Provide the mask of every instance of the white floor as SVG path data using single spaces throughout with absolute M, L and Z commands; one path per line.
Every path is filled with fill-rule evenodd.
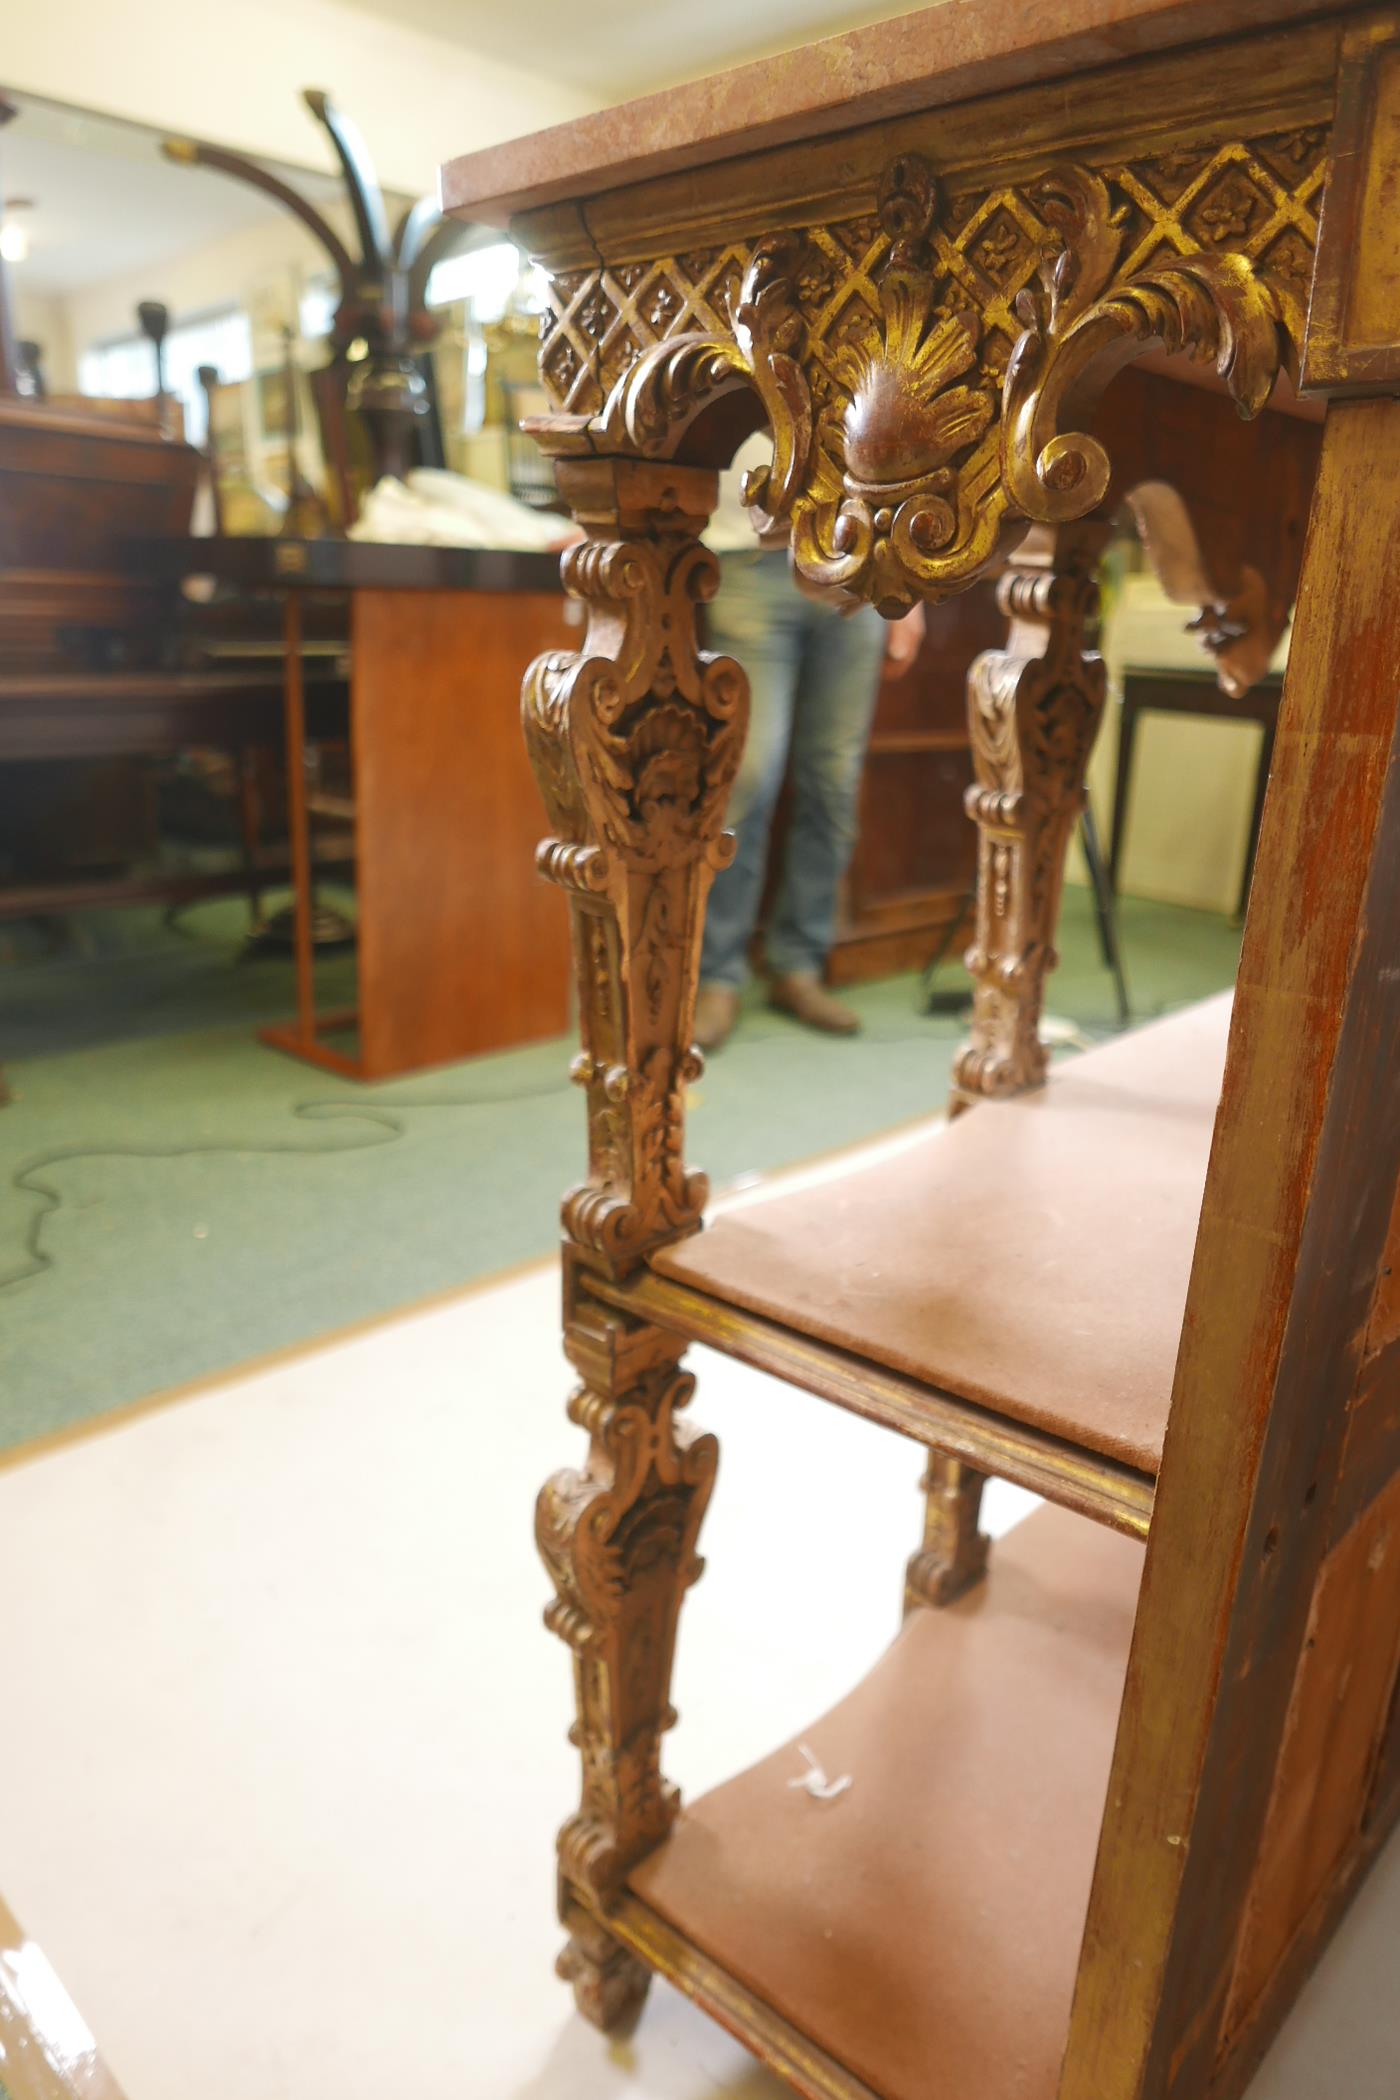
M 633 2040 L 612 2046 L 573 2016 L 567 1990 L 553 1980 L 552 1833 L 575 1792 L 566 1654 L 538 1625 L 547 1585 L 534 1555 L 529 1514 L 540 1479 L 582 1445 L 561 1414 L 569 1376 L 556 1348 L 556 1276 L 541 1271 L 285 1363 L 0 1473 L 0 1577 L 7 1665 L 0 1743 L 0 1889 L 60 1972 L 132 2100 L 670 2100 L 778 2100 L 785 2090 L 675 1994 L 658 1986 Z M 669 1768 L 696 1791 L 800 1727 L 851 1685 L 896 1626 L 902 1563 L 918 1532 L 918 1455 L 912 1447 L 699 1350 L 695 1416 L 722 1436 L 722 1472 L 704 1543 L 710 1567 L 686 1608 Z M 1397 2100 L 1400 2029 L 1394 1951 L 1400 1914 L 1400 1846 L 1380 1868 L 1254 2090 L 1256 2100 Z M 1003 1527 L 1030 1499 L 1002 1488 L 991 1515 Z

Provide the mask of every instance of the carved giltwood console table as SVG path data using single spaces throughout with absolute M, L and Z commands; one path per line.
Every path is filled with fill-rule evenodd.
M 1394 762 L 1400 675 L 1400 13 L 1232 0 L 1069 0 L 1038 9 L 950 3 L 449 166 L 447 206 L 512 226 L 552 278 L 540 367 L 553 409 L 534 427 L 585 535 L 565 569 L 590 618 L 582 651 L 541 657 L 525 677 L 525 729 L 553 828 L 540 863 L 569 896 L 578 969 L 590 1167 L 565 1202 L 565 1332 L 589 1459 L 545 1488 L 537 1528 L 559 1594 L 548 1619 L 574 1650 L 583 1799 L 559 1839 L 565 1975 L 602 2026 L 633 2012 L 654 1970 L 671 1977 L 806 2094 L 857 2100 L 1189 2100 L 1238 2094 L 1400 1807 L 1400 1180 L 1400 774 Z M 756 516 L 786 523 L 797 568 L 837 598 L 894 612 L 996 572 L 1010 635 L 969 676 L 980 865 L 974 1019 L 947 1132 L 844 1184 L 839 1216 L 790 1197 L 700 1231 L 706 1187 L 682 1156 L 699 930 L 745 726 L 743 671 L 697 649 L 695 615 L 717 578 L 699 537 L 736 444 L 766 424 L 774 456 L 746 490 Z M 1293 395 L 1326 405 L 1294 634 L 1233 1015 L 1202 1008 L 1047 1076 L 1037 1031 L 1064 856 L 1103 699 L 1103 666 L 1084 648 L 1099 550 L 1171 419 L 1115 412 L 1115 374 L 1146 356 L 1168 398 L 1185 357 L 1234 398 L 1270 474 Z M 714 1440 L 679 1420 L 698 1337 L 928 1447 L 926 1537 L 908 1566 L 901 1637 L 812 1738 L 862 1780 L 818 1819 L 771 1760 L 685 1810 L 660 1772 L 675 1634 L 718 1461 Z M 976 1510 L 988 1473 L 1035 1486 L 1050 1503 L 987 1562 Z M 1250 622 L 1221 617 L 1223 656 Z

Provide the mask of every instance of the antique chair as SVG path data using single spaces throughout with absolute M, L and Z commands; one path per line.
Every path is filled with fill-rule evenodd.
M 1400 610 L 1400 273 L 1391 198 L 1400 175 L 1400 12 L 1237 0 L 1060 0 L 1053 13 L 961 0 L 448 166 L 447 207 L 512 227 L 553 281 L 540 369 L 553 406 L 534 426 L 586 538 L 565 561 L 590 623 L 580 652 L 541 657 L 525 676 L 524 724 L 553 829 L 540 864 L 570 899 L 578 967 L 589 1172 L 564 1201 L 565 1340 L 589 1456 L 542 1493 L 537 1534 L 558 1591 L 547 1618 L 573 1650 L 583 1794 L 558 1843 L 564 1961 L 582 2009 L 605 2027 L 633 2014 L 654 1971 L 669 1977 L 806 2095 L 848 2100 L 1224 2100 L 1239 2093 L 1400 1808 L 1400 1293 L 1400 970 Z M 737 441 L 764 422 L 774 454 L 747 489 L 810 582 L 889 612 L 959 590 L 1000 563 L 1006 646 L 978 657 L 968 683 L 980 864 L 973 1037 L 955 1067 L 955 1122 L 887 1163 L 700 1228 L 707 1188 L 682 1151 L 698 936 L 746 718 L 742 668 L 696 650 L 694 615 L 717 581 L 699 537 Z M 1068 836 L 1103 699 L 1103 667 L 1083 646 L 1114 497 L 1144 483 L 1136 446 L 1167 455 L 1145 478 L 1224 487 L 1308 526 L 1290 660 L 1236 993 L 1048 1073 L 1037 1027 Z M 791 1789 L 793 1745 L 683 1810 L 660 1769 L 676 1629 L 718 1460 L 714 1440 L 681 1420 L 696 1338 L 919 1441 L 930 1451 L 925 1537 L 906 1574 L 906 1625 L 857 1691 L 806 1734 L 829 1770 L 861 1777 L 827 1805 Z M 1114 423 L 1132 358 L 1200 358 L 1256 430 L 1247 455 L 1189 456 L 1190 418 Z M 1287 612 L 1208 556 L 1221 658 Z M 987 1561 L 976 1512 L 987 1473 L 1035 1487 L 1049 1502 Z M 1301 481 L 1285 382 L 1327 406 Z

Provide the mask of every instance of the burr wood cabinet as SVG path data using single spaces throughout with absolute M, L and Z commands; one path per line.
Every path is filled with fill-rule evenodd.
M 558 1842 L 565 1976 L 602 2027 L 634 2015 L 654 1971 L 671 1978 L 806 2095 L 850 2100 L 1223 2100 L 1240 2092 L 1400 1807 L 1400 1200 L 1400 772 L 1396 771 L 1400 526 L 1400 13 L 1273 0 L 956 1 L 448 166 L 448 207 L 513 227 L 552 281 L 539 365 L 551 408 L 533 427 L 585 536 L 564 565 L 589 621 L 579 652 L 545 654 L 525 674 L 523 722 L 552 829 L 539 861 L 570 902 L 579 988 L 589 1168 L 564 1201 L 565 1338 L 588 1459 L 544 1488 L 537 1535 L 558 1592 L 547 1619 L 573 1650 L 582 1794 Z M 695 611 L 717 584 L 700 536 L 736 444 L 763 425 L 773 444 L 746 497 L 809 585 L 891 614 L 993 576 L 1008 633 L 967 679 L 979 864 L 972 1037 L 957 1059 L 950 1127 L 828 1193 L 788 1197 L 702 1229 L 706 1184 L 683 1157 L 698 937 L 746 722 L 742 667 L 696 647 Z M 1038 1031 L 1067 843 L 1104 697 L 1103 666 L 1085 645 L 1113 506 L 1136 498 L 1170 539 L 1203 475 L 1188 414 L 1122 408 L 1143 358 L 1165 402 L 1204 382 L 1250 422 L 1229 440 L 1243 506 L 1276 520 L 1284 577 L 1306 526 L 1293 639 L 1234 1003 L 1179 1016 L 1049 1075 Z M 687 1419 L 686 1347 L 699 1338 L 928 1447 L 925 1529 L 906 1570 L 904 1631 L 810 1740 L 861 1782 L 814 1815 L 783 1753 L 683 1809 L 661 1766 L 676 1631 L 718 1465 L 715 1441 Z M 1288 603 L 1210 552 L 1199 539 L 1223 678 L 1255 676 Z M 1049 1504 L 989 1557 L 977 1519 L 988 1474 L 1034 1486 Z

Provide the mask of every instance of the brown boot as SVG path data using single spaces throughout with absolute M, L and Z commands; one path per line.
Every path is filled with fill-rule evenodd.
M 696 1045 L 706 1053 L 718 1050 L 728 1038 L 737 1022 L 740 1006 L 740 993 L 730 985 L 701 984 L 697 997 L 693 1034 Z
M 771 978 L 769 993 L 770 1004 L 813 1029 L 832 1034 L 849 1035 L 860 1031 L 861 1023 L 856 1013 L 828 992 L 814 973 L 793 972 Z

